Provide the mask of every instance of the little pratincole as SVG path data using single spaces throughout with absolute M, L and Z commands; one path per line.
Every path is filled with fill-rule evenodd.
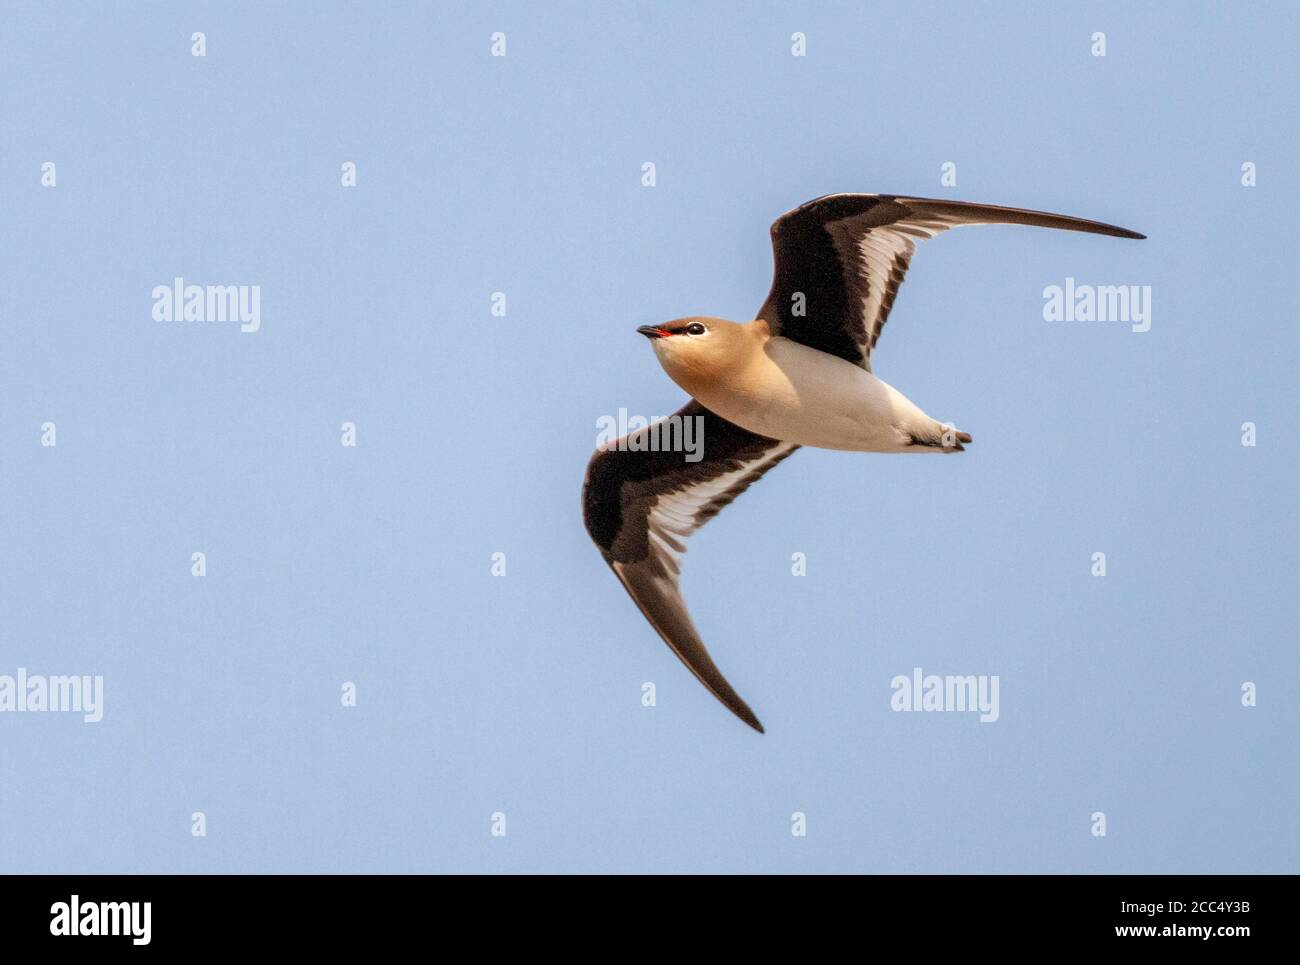
M 699 680 L 736 715 L 760 733 L 763 725 L 715 666 L 688 613 L 678 581 L 685 540 L 759 478 L 801 446 L 883 453 L 962 451 L 972 436 L 939 422 L 872 372 L 872 355 L 918 243 L 959 225 L 1008 224 L 1055 228 L 1133 239 L 1144 235 L 1108 224 L 1042 212 L 980 204 L 874 194 L 837 194 L 816 199 L 780 217 L 771 227 L 775 277 L 755 320 L 742 323 L 697 315 L 636 329 L 648 338 L 664 371 L 692 398 L 676 415 L 702 426 L 702 452 L 669 451 L 651 441 L 652 425 L 597 450 L 587 468 L 582 497 L 585 525 L 602 554 L 650 624 Z

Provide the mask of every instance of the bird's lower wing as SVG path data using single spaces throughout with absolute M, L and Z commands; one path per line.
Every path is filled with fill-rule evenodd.
M 686 539 L 771 468 L 799 447 L 757 435 L 722 418 L 692 400 L 673 417 L 629 435 L 597 451 L 589 463 L 583 489 L 584 519 L 590 536 L 648 621 L 700 681 L 742 720 L 761 732 L 763 726 L 717 668 L 693 624 L 679 588 L 680 562 Z M 679 443 L 694 440 L 690 450 Z

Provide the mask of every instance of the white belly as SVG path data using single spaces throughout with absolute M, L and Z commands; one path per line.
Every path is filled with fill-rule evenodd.
M 856 365 L 781 337 L 768 339 L 762 355 L 734 378 L 691 392 L 707 408 L 750 431 L 787 442 L 836 450 L 887 452 L 905 451 L 911 443 L 913 431 L 930 433 L 936 422 L 891 386 Z

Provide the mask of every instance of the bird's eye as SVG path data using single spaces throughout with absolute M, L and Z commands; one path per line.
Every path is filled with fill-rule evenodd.
M 696 322 L 687 326 L 686 330 L 687 334 L 696 336 L 705 334 L 706 330 L 705 326 L 703 324 Z

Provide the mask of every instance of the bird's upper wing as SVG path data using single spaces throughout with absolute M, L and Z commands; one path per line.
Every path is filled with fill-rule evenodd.
M 761 476 L 799 447 L 756 435 L 724 419 L 692 400 L 675 416 L 702 419 L 702 459 L 689 463 L 683 451 L 649 451 L 644 447 L 654 426 L 640 430 L 596 452 L 588 465 L 582 494 L 585 525 L 604 557 L 652 626 L 699 680 L 741 719 L 762 733 L 762 725 L 714 664 L 688 613 L 679 585 L 680 558 L 685 551 L 685 540 Z
M 759 313 L 775 333 L 870 369 L 870 357 L 905 275 L 917 241 L 928 239 L 952 227 L 968 224 L 1017 224 L 1057 228 L 1138 239 L 1144 235 L 1111 225 L 1055 214 L 982 204 L 871 194 L 834 194 L 811 201 L 783 215 L 770 227 L 774 254 L 774 275 L 771 290 Z

